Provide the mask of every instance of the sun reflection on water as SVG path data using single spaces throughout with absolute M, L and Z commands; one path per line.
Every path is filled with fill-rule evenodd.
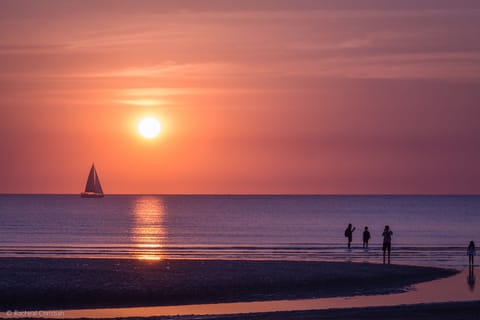
M 132 240 L 136 246 L 133 254 L 136 259 L 145 260 L 162 260 L 162 249 L 165 236 L 164 221 L 164 205 L 162 199 L 158 197 L 148 196 L 137 198 L 135 203 L 134 212 L 135 223 L 131 233 L 132 235 Z

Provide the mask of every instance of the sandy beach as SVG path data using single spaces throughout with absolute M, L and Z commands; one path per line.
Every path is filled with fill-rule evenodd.
M 0 305 L 3 311 L 10 310 L 31 310 L 160 305 L 170 305 L 286 299 L 296 299 L 389 293 L 403 291 L 407 285 L 452 275 L 457 271 L 438 268 L 358 263 L 274 261 L 196 260 L 165 260 L 159 261 L 99 259 L 81 259 L 1 258 L 0 263 Z

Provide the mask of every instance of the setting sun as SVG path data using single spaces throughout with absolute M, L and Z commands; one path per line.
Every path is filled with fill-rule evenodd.
M 161 126 L 158 120 L 152 117 L 145 117 L 139 122 L 138 126 L 138 130 L 141 135 L 145 138 L 150 139 L 155 138 L 160 133 L 161 127 Z

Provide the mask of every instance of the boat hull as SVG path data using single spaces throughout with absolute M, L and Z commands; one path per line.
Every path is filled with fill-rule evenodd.
M 82 192 L 81 195 L 82 198 L 103 198 L 104 196 L 104 194 L 102 193 L 86 192 Z

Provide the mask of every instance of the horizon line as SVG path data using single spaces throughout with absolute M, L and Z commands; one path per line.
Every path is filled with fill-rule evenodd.
M 114 193 L 110 194 L 105 194 L 105 197 L 114 196 L 480 196 L 480 193 Z M 11 195 L 44 195 L 75 196 L 80 196 L 80 193 L 6 193 L 0 192 L 0 196 Z

